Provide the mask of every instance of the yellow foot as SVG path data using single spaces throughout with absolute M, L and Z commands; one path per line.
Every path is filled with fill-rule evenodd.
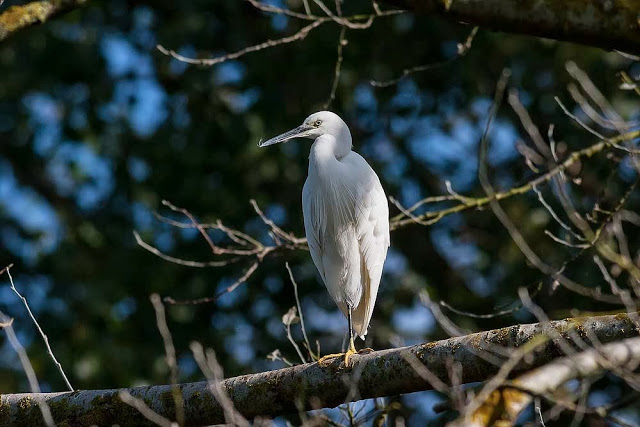
M 321 357 L 318 361 L 318 365 L 325 367 L 329 365 L 327 362 L 328 359 L 333 359 L 339 357 L 344 357 L 344 363 L 345 367 L 350 367 L 349 361 L 352 355 L 357 354 L 365 354 L 373 351 L 372 349 L 368 348 L 358 351 L 355 348 L 354 344 L 353 337 L 350 338 L 349 346 L 348 350 L 344 353 L 331 354 Z
M 345 354 L 344 355 L 344 361 L 345 367 L 349 367 L 350 366 L 349 361 L 350 357 L 354 354 L 356 354 L 358 353 L 353 346 L 352 344 Z
M 327 366 L 331 363 L 330 359 L 334 359 L 339 357 L 343 357 L 344 361 L 345 367 L 350 367 L 350 357 L 354 354 L 361 354 L 353 348 L 349 348 L 346 353 L 339 353 L 326 355 L 322 357 L 318 360 L 318 364 L 323 367 Z M 364 352 L 371 349 L 365 349 L 360 352 Z
M 329 354 L 322 357 L 318 360 L 318 364 L 321 366 L 325 367 L 329 365 L 331 363 L 327 360 L 342 357 L 347 353 L 336 353 L 334 354 Z

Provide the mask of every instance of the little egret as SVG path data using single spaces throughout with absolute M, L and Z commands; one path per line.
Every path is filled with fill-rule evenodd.
M 363 157 L 352 151 L 352 137 L 347 125 L 338 115 L 328 111 L 321 111 L 311 115 L 298 127 L 259 144 L 263 147 L 297 138 L 314 139 L 309 156 L 308 176 L 303 188 L 302 199 L 305 232 L 312 258 L 331 297 L 348 320 L 349 334 L 349 347 L 344 356 L 345 365 L 349 367 L 349 357 L 356 352 L 353 337 L 354 332 L 364 340 L 373 311 L 384 264 L 390 242 L 389 231 L 389 217 L 387 199 L 378 177 Z M 325 356 L 320 361 L 344 355 L 340 353 Z

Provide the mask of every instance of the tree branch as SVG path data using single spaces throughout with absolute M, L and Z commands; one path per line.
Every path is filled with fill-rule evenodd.
M 87 0 L 45 0 L 29 2 L 23 5 L 9 7 L 7 10 L 0 14 L 0 42 L 2 42 L 17 32 L 28 27 L 46 22 L 50 19 L 79 8 L 83 6 Z
M 635 337 L 588 350 L 577 355 L 560 358 L 521 376 L 506 384 L 498 390 L 494 391 L 484 404 L 471 414 L 468 419 L 460 418 L 457 425 L 476 426 L 491 426 L 498 419 L 514 422 L 522 411 L 532 402 L 535 396 L 551 393 L 569 380 L 598 375 L 612 367 L 619 368 L 628 368 L 627 373 L 633 372 L 638 366 L 640 359 L 640 337 Z
M 308 408 L 334 407 L 348 400 L 356 400 L 431 389 L 434 388 L 420 376 L 414 365 L 421 363 L 441 381 L 449 382 L 449 368 L 452 362 L 460 367 L 462 383 L 484 381 L 498 372 L 499 367 L 487 360 L 506 360 L 506 355 L 546 332 L 549 338 L 533 352 L 516 365 L 512 372 L 516 374 L 547 363 L 564 355 L 559 345 L 572 342 L 572 336 L 578 335 L 587 343 L 592 337 L 602 343 L 620 340 L 639 335 L 635 325 L 627 314 L 623 314 L 568 319 L 546 323 L 519 325 L 408 347 L 389 349 L 352 357 L 353 367 L 346 369 L 339 358 L 326 368 L 310 363 L 277 370 L 241 376 L 221 381 L 220 385 L 240 414 L 250 419 L 258 415 L 274 416 L 298 411 L 298 407 Z M 159 385 L 119 390 L 94 390 L 58 393 L 13 394 L 0 396 L 0 425 L 39 425 L 42 420 L 38 404 L 44 401 L 48 404 L 57 423 L 112 425 L 149 425 L 149 420 L 119 399 L 119 391 L 126 391 L 145 402 L 152 411 L 168 419 L 175 419 L 175 405 L 171 385 Z M 210 392 L 207 382 L 179 384 L 183 396 L 185 425 L 195 425 L 224 423 L 224 410 Z M 351 392 L 355 380 L 357 394 Z
M 389 4 L 418 13 L 434 13 L 450 19 L 497 31 L 535 36 L 594 46 L 610 50 L 618 50 L 634 53 L 640 53 L 640 27 L 637 2 L 622 0 L 601 1 L 589 0 L 502 0 L 386 0 Z

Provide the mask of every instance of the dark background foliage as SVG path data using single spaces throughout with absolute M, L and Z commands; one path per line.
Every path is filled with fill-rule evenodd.
M 15 284 L 27 297 L 75 387 L 88 389 L 168 382 L 162 344 L 148 297 L 151 293 L 182 298 L 208 297 L 232 283 L 249 263 L 219 268 L 195 269 L 167 263 L 136 245 L 132 231 L 166 252 L 187 259 L 209 260 L 212 254 L 196 231 L 174 229 L 154 219 L 153 210 L 172 216 L 161 204 L 163 198 L 192 211 L 202 222 L 220 220 L 266 242 L 269 232 L 248 203 L 252 197 L 278 225 L 302 237 L 301 189 L 306 175 L 309 142 L 298 141 L 270 149 L 258 149 L 256 142 L 295 126 L 327 101 L 332 84 L 340 28 L 332 22 L 320 27 L 302 41 L 261 51 L 211 67 L 190 66 L 162 55 L 155 47 L 158 43 L 189 56 L 216 56 L 298 31 L 300 21 L 257 11 L 247 2 L 127 2 L 90 2 L 84 9 L 20 33 L 0 46 L 0 267 L 13 262 Z M 342 71 L 332 107 L 351 127 L 355 147 L 378 171 L 386 191 L 407 206 L 429 195 L 444 194 L 447 179 L 460 194 L 483 195 L 477 179 L 478 147 L 497 80 L 504 67 L 512 69 L 511 84 L 544 134 L 551 123 L 562 154 L 587 146 L 595 140 L 564 115 L 552 97 L 558 96 L 568 104 L 566 61 L 576 61 L 625 117 L 638 120 L 637 96 L 617 89 L 616 71 L 640 72 L 631 60 L 599 49 L 480 30 L 467 55 L 445 66 L 414 75 L 387 88 L 375 88 L 368 82 L 396 77 L 405 67 L 451 59 L 472 28 L 427 16 L 403 15 L 377 19 L 369 30 L 347 30 Z M 450 216 L 429 227 L 409 226 L 392 233 L 392 243 L 367 345 L 377 349 L 447 337 L 417 295 L 422 290 L 461 309 L 484 314 L 518 302 L 517 287 L 541 288 L 534 298 L 554 319 L 581 312 L 617 310 L 560 288 L 552 292 L 552 282 L 529 265 L 489 209 Z M 310 336 L 329 354 L 341 346 L 346 324 L 320 283 L 307 251 L 269 257 L 247 283 L 209 305 L 168 307 L 168 316 L 179 356 L 181 381 L 202 379 L 187 346 L 193 339 L 215 349 L 228 376 L 282 367 L 265 357 L 277 347 L 290 361 L 297 358 L 286 338 L 280 317 L 296 302 L 283 262 L 290 261 L 299 285 Z M 620 156 L 598 156 L 570 170 L 583 183 L 571 189 L 577 207 L 584 211 L 614 203 L 636 177 Z M 516 139 L 529 140 L 515 114 L 504 104 L 489 135 L 491 176 L 496 188 L 505 189 L 534 177 L 514 147 Z M 563 234 L 532 193 L 507 200 L 503 206 L 531 245 L 549 265 L 558 266 L 577 252 L 553 242 L 544 233 L 545 228 Z M 10 291 L 4 274 L 0 288 L 0 309 L 16 319 L 14 324 L 28 351 L 44 390 L 62 390 L 64 385 L 17 297 Z M 26 391 L 26 382 L 15 355 L 1 337 L 0 392 Z M 480 330 L 535 320 L 525 309 L 485 321 L 449 313 L 466 330 Z M 436 419 L 431 407 L 440 397 L 433 392 L 405 396 L 404 405 L 412 420 Z M 570 264 L 566 274 L 587 286 L 604 286 L 587 253 Z M 624 392 L 613 378 L 595 384 L 596 398 L 605 403 Z M 344 14 L 371 10 L 368 2 L 349 2 Z M 637 230 L 625 227 L 631 247 L 638 241 Z M 638 209 L 638 195 L 633 193 L 628 209 Z

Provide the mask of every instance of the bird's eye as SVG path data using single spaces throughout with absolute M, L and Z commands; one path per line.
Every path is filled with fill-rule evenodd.
M 322 123 L 322 120 L 316 120 L 313 124 L 315 127 L 319 127 Z

